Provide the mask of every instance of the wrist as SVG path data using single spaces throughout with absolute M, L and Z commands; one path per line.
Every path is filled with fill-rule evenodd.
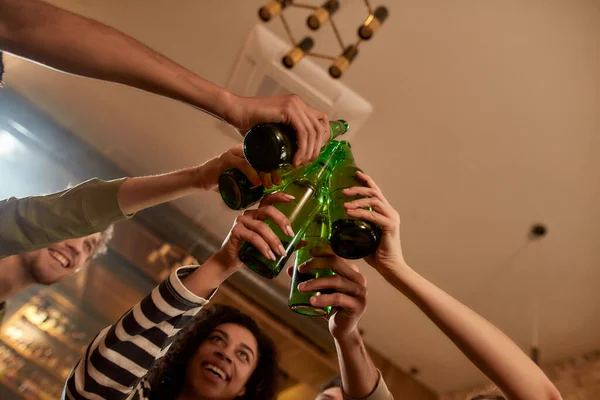
M 212 166 L 211 163 L 214 160 L 210 160 L 199 166 L 193 168 L 190 172 L 193 180 L 192 185 L 195 189 L 206 191 L 214 189 L 215 182 L 211 183 L 209 178 L 210 174 L 210 170 Z
M 362 338 L 358 326 L 349 332 L 340 334 L 332 335 L 337 345 L 342 348 L 348 348 L 362 344 Z
M 235 126 L 236 120 L 235 114 L 237 109 L 237 105 L 239 101 L 240 97 L 226 90 L 226 89 L 221 88 L 216 97 L 216 102 L 215 106 L 216 114 L 225 121 L 231 125 Z
M 228 277 L 244 266 L 244 264 L 236 258 L 232 258 L 226 248 L 221 248 L 208 259 L 215 264 L 215 268 L 219 269 L 222 273 Z
M 411 269 L 402 259 L 397 261 L 388 262 L 384 263 L 379 263 L 376 265 L 376 269 L 384 279 L 388 280 L 390 278 L 395 277 L 399 274 L 411 270 Z

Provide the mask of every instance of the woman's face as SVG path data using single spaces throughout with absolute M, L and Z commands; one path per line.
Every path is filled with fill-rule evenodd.
M 259 355 L 257 348 L 257 341 L 253 334 L 246 328 L 233 323 L 226 323 L 216 327 L 204 342 L 202 342 L 189 362 L 186 373 L 186 386 L 192 389 L 196 396 L 203 399 L 232 399 L 245 393 L 245 387 L 257 364 Z

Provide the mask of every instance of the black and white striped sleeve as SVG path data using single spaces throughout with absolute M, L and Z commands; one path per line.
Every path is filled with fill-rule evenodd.
M 102 330 L 88 347 L 85 354 L 72 371 L 66 383 L 63 398 L 68 400 L 91 399 L 125 399 L 129 397 L 136 386 L 156 360 L 166 353 L 175 334 L 189 322 L 208 301 L 195 295 L 185 288 L 181 280 L 199 267 L 181 267 L 175 271 L 145 298 L 126 313 L 117 323 Z

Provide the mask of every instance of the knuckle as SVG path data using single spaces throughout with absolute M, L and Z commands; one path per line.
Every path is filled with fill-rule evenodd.
M 235 224 L 231 231 L 231 233 L 235 236 L 240 236 L 241 230 L 243 230 L 242 225 L 236 224 Z
M 333 302 L 337 304 L 340 304 L 342 299 L 342 295 L 338 292 L 337 292 L 332 295 L 331 294 Z
M 271 217 L 274 212 L 275 208 L 272 204 L 268 203 L 267 202 L 264 206 L 259 209 L 260 210 L 259 212 L 261 217 Z M 274 198 L 270 196 L 270 200 L 274 200 Z
M 366 289 L 368 282 L 366 276 L 360 274 L 359 282 L 362 287 Z
M 357 297 L 362 299 L 366 297 L 368 289 L 367 288 L 363 286 L 359 286 L 358 293 L 357 292 Z

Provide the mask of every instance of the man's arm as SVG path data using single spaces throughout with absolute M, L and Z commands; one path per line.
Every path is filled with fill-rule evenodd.
M 0 0 L 0 49 L 67 73 L 123 84 L 183 102 L 216 116 L 241 130 L 245 130 L 258 123 L 267 122 L 281 122 L 291 124 L 298 134 L 299 149 L 294 160 L 296 166 L 318 157 L 318 151 L 329 137 L 328 116 L 308 106 L 296 95 L 261 98 L 248 98 L 237 96 L 222 88 L 209 82 L 122 32 L 96 21 L 70 12 L 38 0 Z
M 67 239 L 81 237 L 105 230 L 113 223 L 128 218 L 140 210 L 180 198 L 198 191 L 215 189 L 221 172 L 228 168 L 238 168 L 255 184 L 260 185 L 261 181 L 257 173 L 249 165 L 243 156 L 240 144 L 199 166 L 161 175 L 123 179 L 108 182 L 96 179 L 90 180 L 67 190 L 44 196 L 36 196 L 19 199 L 13 198 L 0 201 L 0 258 L 19 253 L 30 252 Z
M 492 324 L 457 300 L 437 287 L 410 268 L 404 260 L 400 243 L 400 218 L 371 178 L 361 173 L 356 175 L 367 187 L 351 188 L 344 193 L 349 196 L 360 195 L 369 197 L 344 204 L 350 217 L 362 218 L 382 227 L 383 233 L 381 242 L 376 255 L 364 259 L 372 266 L 391 284 L 405 295 L 427 315 L 483 373 L 487 375 L 508 398 L 516 400 L 561 400 L 560 393 L 543 372 L 515 343 Z M 372 207 L 374 211 L 367 211 L 363 207 Z

